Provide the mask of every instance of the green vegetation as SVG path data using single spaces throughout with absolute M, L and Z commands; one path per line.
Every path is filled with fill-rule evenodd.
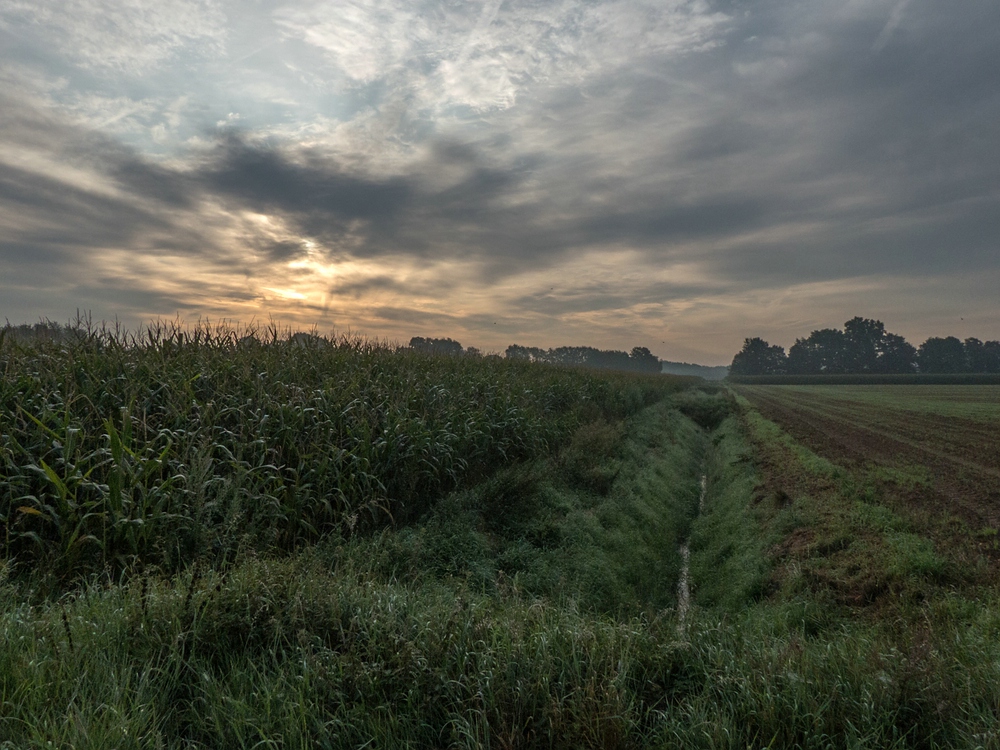
M 80 330 L 63 340 L 23 344 L 10 339 L 0 351 L 0 516 L 5 556 L 26 567 L 43 564 L 62 577 L 100 569 L 116 573 L 150 564 L 173 571 L 210 552 L 216 560 L 230 559 L 239 549 L 287 550 L 331 532 L 366 531 L 416 518 L 447 492 L 489 475 L 502 466 L 549 455 L 570 439 L 580 424 L 602 418 L 617 422 L 685 381 L 591 374 L 467 357 L 430 357 L 353 340 L 330 342 L 314 337 L 240 337 L 230 329 L 183 331 L 154 328 L 139 336 Z
M 508 347 L 504 353 L 507 358 L 550 364 L 565 365 L 648 373 L 661 373 L 661 361 L 645 347 L 634 347 L 630 352 L 611 350 L 601 350 L 591 347 L 561 347 L 545 350 L 535 347 L 526 347 L 514 344 Z
M 962 418 L 994 424 L 1000 419 L 1000 402 L 996 385 L 928 386 L 920 388 L 903 388 L 880 385 L 789 385 L 781 392 L 786 393 L 808 394 L 829 401 L 848 404 L 856 408 L 871 408 L 899 410 L 923 414 Z
M 971 385 L 987 386 L 1000 384 L 1000 374 L 992 373 L 973 373 L 939 374 L 914 373 L 912 374 L 813 374 L 801 375 L 781 374 L 759 375 L 730 375 L 727 379 L 730 383 L 752 385 L 801 385 L 805 386 L 834 385 L 848 386 L 853 385 L 922 385 L 926 386 Z
M 531 748 L 990 747 L 1000 742 L 1000 607 L 989 560 L 959 555 L 931 519 L 894 502 L 898 487 L 925 489 L 933 479 L 893 466 L 846 466 L 796 440 L 742 397 L 718 386 L 678 379 L 569 369 L 476 357 L 438 357 L 351 341 L 239 339 L 224 330 L 187 337 L 156 331 L 143 342 L 93 333 L 72 341 L 1 344 L 4 558 L 0 574 L 0 747 L 152 748 L 379 747 Z M 685 542 L 690 551 L 691 609 L 681 614 L 676 596 Z M 970 531 L 979 549 L 997 549 L 995 526 Z

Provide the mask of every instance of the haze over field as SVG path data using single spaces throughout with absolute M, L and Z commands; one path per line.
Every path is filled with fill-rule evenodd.
M 78 308 L 134 326 L 154 316 L 283 322 L 385 337 L 449 336 L 482 349 L 575 344 L 622 350 L 641 344 L 663 359 L 727 365 L 747 335 L 787 346 L 810 330 L 835 326 L 852 315 L 876 318 L 913 342 L 934 336 L 1000 336 L 1000 175 L 996 123 L 1000 121 L 1000 5 L 995 0 L 707 1 L 338 0 L 289 2 L 206 0 L 0 0 L 0 321 L 67 320 Z

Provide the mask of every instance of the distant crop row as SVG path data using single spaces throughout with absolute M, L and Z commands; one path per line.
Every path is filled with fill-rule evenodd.
M 1000 384 L 1000 373 L 961 373 L 943 374 L 915 373 L 913 374 L 826 374 L 804 375 L 779 374 L 765 375 L 730 375 L 727 379 L 730 383 L 752 385 L 993 385 Z
M 495 360 L 428 356 L 356 339 L 327 340 L 316 337 L 242 336 L 228 329 L 187 331 L 159 326 L 137 335 L 84 329 L 52 341 L 0 340 L 0 539 L 4 554 L 22 564 L 45 564 L 61 575 L 97 567 L 117 571 L 150 564 L 172 569 L 201 554 L 224 557 L 240 546 L 284 549 L 333 531 L 347 532 L 404 521 L 424 511 L 445 493 L 509 463 L 553 452 L 586 420 L 625 417 L 680 385 L 667 378 L 592 373 Z

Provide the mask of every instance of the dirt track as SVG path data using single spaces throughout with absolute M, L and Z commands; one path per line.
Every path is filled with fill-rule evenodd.
M 740 386 L 739 390 L 764 417 L 777 423 L 790 435 L 816 453 L 836 463 L 850 467 L 877 465 L 911 471 L 918 466 L 926 470 L 929 487 L 915 489 L 907 494 L 908 501 L 939 513 L 958 515 L 973 527 L 1000 527 L 1000 427 L 973 420 L 917 412 L 828 397 L 804 389 L 779 386 Z M 912 386 L 881 386 L 903 388 Z

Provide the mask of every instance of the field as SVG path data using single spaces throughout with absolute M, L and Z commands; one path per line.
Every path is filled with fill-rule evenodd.
M 354 339 L 290 338 L 279 333 L 153 329 L 138 335 L 89 330 L 62 341 L 0 341 L 0 748 L 497 748 L 1000 747 L 1000 625 L 996 526 L 991 524 L 993 389 L 726 387 L 689 378 L 597 372 L 476 357 L 437 357 Z
M 960 515 L 972 528 L 1000 528 L 1000 386 L 927 386 L 742 386 L 738 388 L 764 417 L 777 423 L 787 433 L 819 455 L 846 466 L 870 465 L 919 478 L 908 499 L 942 516 Z

